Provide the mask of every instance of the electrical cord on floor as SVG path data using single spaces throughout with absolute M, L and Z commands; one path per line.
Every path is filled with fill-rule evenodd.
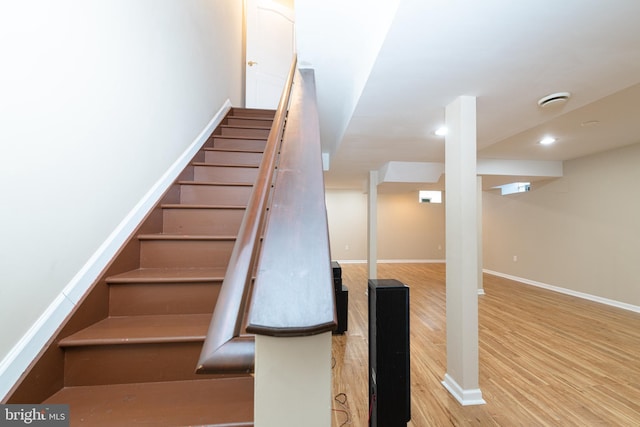
M 334 411 L 346 414 L 346 420 L 338 426 L 341 427 L 351 423 L 351 412 L 348 403 L 347 395 L 344 393 L 340 393 L 335 396 L 334 400 L 340 404 L 343 409 L 333 409 Z
M 346 417 L 345 421 L 340 424 L 339 427 L 342 427 L 348 424 L 351 424 L 351 411 L 348 405 L 348 401 L 346 393 L 339 393 L 333 398 L 343 409 L 332 408 L 333 411 L 344 414 Z M 333 369 L 337 363 L 336 359 L 332 355 L 331 368 Z

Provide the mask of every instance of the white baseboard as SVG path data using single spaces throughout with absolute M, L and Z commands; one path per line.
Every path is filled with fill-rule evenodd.
M 443 259 L 391 259 L 389 260 L 377 260 L 377 264 L 388 263 L 443 263 L 447 262 Z M 334 260 L 341 264 L 366 264 L 368 260 Z
M 456 398 L 461 405 L 465 406 L 486 404 L 485 400 L 482 398 L 482 394 L 480 388 L 472 389 L 463 389 L 449 374 L 445 374 L 444 380 L 442 382 L 443 386 Z
M 183 153 L 151 188 L 114 230 L 111 234 L 78 272 L 21 339 L 9 352 L 0 363 L 0 396 L 4 398 L 39 353 L 90 288 L 110 261 L 149 212 L 179 175 L 221 122 L 231 108 L 231 103 L 228 98 L 206 126 Z
M 392 259 L 388 259 L 386 260 L 378 260 L 377 262 L 378 264 L 383 263 L 443 263 L 447 262 L 443 259 Z
M 611 306 L 638 313 L 640 313 L 640 306 L 630 304 L 602 297 L 568 289 L 543 283 L 494 271 L 483 268 L 483 272 L 489 274 L 515 281 L 525 284 L 545 289 L 564 294 Z
M 0 363 L 0 401 L 4 399 L 11 389 L 21 376 L 27 369 L 32 360 L 36 358 L 44 346 L 55 333 L 59 327 L 73 309 L 74 305 L 61 293 L 55 299 L 47 308 L 31 327 L 27 332 L 9 352 Z

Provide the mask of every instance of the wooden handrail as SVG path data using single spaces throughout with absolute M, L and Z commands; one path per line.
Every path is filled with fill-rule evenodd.
M 329 246 L 318 116 L 316 101 L 314 73 L 311 69 L 296 71 L 294 87 L 275 180 L 268 223 L 266 227 L 251 302 L 246 330 L 251 333 L 279 337 L 290 337 L 314 335 L 332 331 L 337 326 Z
M 252 372 L 254 365 L 255 342 L 253 336 L 241 336 L 247 300 L 260 245 L 260 239 L 267 211 L 278 154 L 280 147 L 296 66 L 296 58 L 294 57 L 267 142 L 256 181 L 242 222 L 217 301 L 208 332 L 201 353 L 196 372 L 201 373 L 230 372 Z

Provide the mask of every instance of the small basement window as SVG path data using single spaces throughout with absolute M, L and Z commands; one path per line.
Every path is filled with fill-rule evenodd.
M 421 191 L 423 190 L 419 191 L 419 202 L 422 203 L 442 203 L 442 192 L 440 191 Z
M 507 195 L 511 194 L 527 192 L 531 190 L 530 182 L 515 182 L 513 183 L 493 187 L 501 190 L 501 195 Z

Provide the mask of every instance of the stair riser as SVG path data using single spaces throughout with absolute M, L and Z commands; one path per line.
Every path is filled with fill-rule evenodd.
M 94 385 L 168 381 L 211 378 L 215 375 L 196 375 L 194 371 L 204 342 L 198 342 L 106 345 L 71 347 L 65 348 L 65 386 Z
M 233 240 L 215 241 L 208 240 L 202 241 L 178 240 L 142 240 L 140 247 L 140 260 L 141 268 L 189 268 L 212 267 L 226 267 L 228 263 L 235 242 Z
M 256 129 L 240 127 L 221 127 L 221 135 L 224 136 L 247 137 L 250 138 L 268 138 L 269 133 L 271 129 Z
M 227 125 L 238 126 L 247 126 L 272 127 L 273 119 L 246 118 L 236 117 L 229 117 L 227 121 Z
M 269 119 L 273 120 L 275 114 L 275 110 L 263 109 L 241 108 L 235 107 L 231 115 L 232 116 L 255 117 Z
M 266 144 L 266 138 L 262 139 L 241 139 L 225 138 L 221 136 L 213 136 L 207 143 L 206 147 L 212 147 L 226 149 L 252 150 L 259 151 L 264 151 Z
M 237 235 L 240 226 L 246 209 L 225 209 L 221 208 L 213 209 L 191 209 L 183 208 L 175 209 L 167 208 L 163 210 L 163 219 L 164 233 L 169 234 L 184 234 L 207 235 L 217 236 L 224 235 Z
M 179 381 L 110 385 L 89 387 L 65 388 L 43 402 L 48 405 L 55 404 L 66 404 L 70 406 L 70 425 L 76 427 L 169 426 L 253 427 L 253 407 L 254 395 L 253 378 L 247 374 L 232 378 L 228 377 L 196 381 Z M 34 427 L 40 423 L 32 423 Z
M 110 316 L 158 315 L 163 314 L 197 314 L 212 313 L 219 293 L 221 281 L 217 282 L 156 284 L 123 284 L 111 285 L 109 291 Z
M 204 162 L 209 163 L 223 163 L 231 165 L 246 165 L 259 166 L 262 158 L 262 152 L 245 152 L 223 151 L 206 151 L 205 154 Z
M 183 184 L 181 187 L 180 202 L 186 204 L 224 205 L 247 205 L 252 191 L 252 186 L 246 186 L 241 187 L 231 186 L 220 186 L 198 185 Z
M 218 166 L 195 166 L 194 171 L 194 181 L 226 183 L 247 183 L 252 184 L 255 182 L 259 169 L 254 167 L 253 168 Z

